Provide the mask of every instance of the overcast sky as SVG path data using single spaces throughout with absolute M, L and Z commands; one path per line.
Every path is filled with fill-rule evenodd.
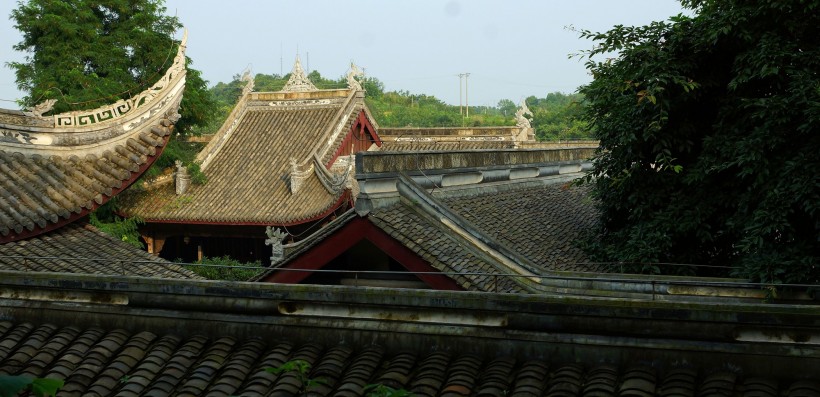
M 542 96 L 555 91 L 570 93 L 591 80 L 581 60 L 568 58 L 569 54 L 590 48 L 592 44 L 565 27 L 603 31 L 617 24 L 642 25 L 657 20 L 664 20 L 683 11 L 676 0 L 517 0 L 513 1 L 489 0 L 354 0 L 294 1 L 237 0 L 229 3 L 222 0 L 166 0 L 167 13 L 177 15 L 189 31 L 188 54 L 211 85 L 221 81 L 226 82 L 249 66 L 254 73 L 290 72 L 298 49 L 304 66 L 334 79 L 346 73 L 351 60 L 384 83 L 387 90 L 402 90 L 433 95 L 451 104 L 459 104 L 459 73 L 468 73 L 469 101 L 470 105 L 495 105 L 502 99 L 519 100 L 530 95 Z M 11 47 L 22 39 L 10 22 L 0 25 L 0 100 L 13 100 L 23 96 L 16 88 L 13 73 L 4 63 L 23 60 L 24 55 Z M 7 19 L 17 1 L 1 0 L 0 15 Z M 14 103 L 0 101 L 0 107 L 17 108 Z

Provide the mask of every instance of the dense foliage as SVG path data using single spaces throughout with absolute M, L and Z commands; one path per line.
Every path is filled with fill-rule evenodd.
M 137 248 L 144 248 L 138 229 L 139 225 L 144 223 L 139 217 L 121 218 L 112 212 L 116 207 L 116 200 L 111 200 L 109 204 L 102 207 L 89 215 L 89 223 L 101 231 L 122 241 Z
M 583 95 L 579 94 L 565 94 L 557 92 L 547 94 L 543 99 L 531 96 L 526 99 L 527 106 L 533 112 L 532 125 L 536 132 L 537 139 L 545 141 L 575 139 L 590 139 L 592 135 L 587 127 L 587 123 L 581 118 L 584 104 Z
M 79 0 L 68 2 L 44 0 L 20 1 L 18 8 L 12 11 L 11 17 L 24 39 L 13 48 L 28 53 L 25 62 L 13 62 L 8 65 L 15 71 L 18 87 L 26 94 L 22 105 L 31 106 L 49 99 L 57 99 L 53 112 L 89 109 L 130 97 L 150 87 L 163 75 L 172 62 L 177 50 L 177 43 L 173 38 L 174 33 L 182 27 L 177 18 L 166 15 L 162 0 Z M 200 72 L 188 67 L 186 86 L 180 112 L 182 116 L 176 126 L 178 133 L 187 133 L 192 126 L 208 123 L 214 112 L 214 105 Z
M 585 118 L 602 143 L 589 181 L 594 183 L 602 211 L 600 237 L 592 242 L 591 251 L 598 260 L 633 262 L 669 262 L 732 266 L 731 274 L 769 283 L 820 283 L 820 226 L 817 170 L 820 160 L 820 1 L 790 1 L 690 0 L 682 3 L 694 11 L 694 17 L 678 16 L 667 21 L 638 27 L 617 26 L 606 33 L 581 33 L 596 42 L 587 64 L 595 79 L 580 91 L 586 97 Z M 598 59 L 616 52 L 615 58 Z
M 59 390 L 64 384 L 63 380 L 48 378 L 35 378 L 23 375 L 0 375 L 0 397 L 13 397 L 22 393 L 26 393 L 38 397 L 55 396 Z
M 257 261 L 249 263 L 243 263 L 231 258 L 227 256 L 221 257 L 205 257 L 194 264 L 185 265 L 186 268 L 203 277 L 212 280 L 247 281 L 253 277 L 259 275 L 265 268 Z
M 470 126 L 495 126 L 516 125 L 514 116 L 519 104 L 507 99 L 501 100 L 497 106 L 470 106 L 470 118 L 462 117 L 459 106 L 449 105 L 434 96 L 423 94 L 413 94 L 405 90 L 393 91 L 385 91 L 383 83 L 374 77 L 366 77 L 360 81 L 367 93 L 366 100 L 369 108 L 381 127 L 447 127 Z M 532 124 L 539 140 L 583 139 L 591 136 L 580 117 L 584 98 L 578 94 L 565 94 L 556 92 L 547 94 L 544 98 L 531 96 L 526 99 L 527 104 L 533 114 Z M 236 75 L 230 83 L 219 82 L 209 90 L 218 104 L 221 120 L 227 116 L 241 93 L 244 82 L 240 81 L 240 76 Z M 291 74 L 281 75 L 256 74 L 253 87 L 257 91 L 279 91 L 285 84 Z M 347 88 L 347 82 L 343 76 L 335 80 L 322 77 L 317 71 L 313 71 L 307 76 L 319 89 Z M 221 121 L 202 129 L 202 134 L 218 130 Z

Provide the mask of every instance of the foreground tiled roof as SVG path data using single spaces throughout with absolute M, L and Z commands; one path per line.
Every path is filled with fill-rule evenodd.
M 107 201 L 138 178 L 156 159 L 164 146 L 178 116 L 177 112 L 185 82 L 184 41 L 173 64 L 162 78 L 150 88 L 132 98 L 92 110 L 63 113 L 50 116 L 42 116 L 51 107 L 47 104 L 27 112 L 0 110 L 0 243 L 26 238 L 57 228 L 80 218 Z
M 717 364 L 712 368 L 700 368 L 684 363 L 653 366 L 640 362 L 619 366 L 603 363 L 591 365 L 554 361 L 549 357 L 529 359 L 506 355 L 486 357 L 426 345 L 415 350 L 391 351 L 378 345 L 360 346 L 346 344 L 292 343 L 286 335 L 271 334 L 253 338 L 191 336 L 87 327 L 60 327 L 49 324 L 16 323 L 1 321 L 0 326 L 0 373 L 61 379 L 66 382 L 58 395 L 137 396 L 203 395 L 214 396 L 293 396 L 302 394 L 303 381 L 297 372 L 272 373 L 266 369 L 278 368 L 290 360 L 303 360 L 312 366 L 306 378 L 321 381 L 307 388 L 307 396 L 364 396 L 366 386 L 379 384 L 412 392 L 416 396 L 734 396 L 820 396 L 820 383 L 816 380 L 782 380 L 743 375 L 742 370 L 728 371 Z
M 344 191 L 331 191 L 323 184 L 316 172 L 310 171 L 297 190 L 291 188 L 293 170 L 290 159 L 311 170 L 321 165 L 314 164 L 314 156 L 326 166 L 353 121 L 362 110 L 363 101 L 347 90 L 335 92 L 290 93 L 286 94 L 247 93 L 225 125 L 199 156 L 208 182 L 203 185 L 192 185 L 186 193 L 178 196 L 172 183 L 165 184 L 136 195 L 125 198 L 121 209 L 130 216 L 138 216 L 148 221 L 189 223 L 290 225 L 321 217 L 339 206 L 344 198 Z M 332 144 L 322 150 L 316 149 L 327 144 Z
M 442 202 L 455 212 L 462 216 L 483 233 L 489 236 L 525 257 L 545 271 L 566 271 L 599 272 L 607 270 L 604 266 L 588 264 L 589 259 L 579 247 L 578 243 L 586 233 L 594 229 L 598 215 L 587 186 L 576 186 L 570 183 L 550 184 L 533 187 L 511 188 L 505 191 L 494 191 L 466 196 L 454 196 L 442 198 Z
M 96 274 L 129 275 L 148 277 L 202 279 L 193 272 L 149 254 L 143 250 L 127 244 L 101 232 L 92 226 L 75 223 L 38 236 L 10 243 L 0 244 L 0 270 L 13 270 L 29 272 L 50 272 Z

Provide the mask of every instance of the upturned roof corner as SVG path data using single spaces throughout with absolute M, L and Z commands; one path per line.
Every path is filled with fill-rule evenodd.
M 48 101 L 24 112 L 0 109 L 0 244 L 38 235 L 79 219 L 104 203 L 133 183 L 159 156 L 180 116 L 178 112 L 184 89 L 186 72 L 185 55 L 187 36 L 186 30 L 172 64 L 156 83 L 133 97 L 91 110 L 73 111 L 44 117 L 54 102 Z

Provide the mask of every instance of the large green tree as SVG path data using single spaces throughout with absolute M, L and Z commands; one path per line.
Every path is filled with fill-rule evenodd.
M 23 106 L 31 106 L 47 99 L 57 99 L 54 112 L 93 108 L 135 95 L 154 84 L 172 63 L 178 44 L 172 37 L 182 26 L 176 17 L 165 15 L 163 0 L 30 0 L 20 2 L 11 15 L 16 27 L 23 35 L 23 39 L 14 49 L 28 53 L 24 62 L 15 62 L 8 64 L 15 71 L 18 86 L 25 94 Z M 187 133 L 192 126 L 206 123 L 214 112 L 215 106 L 199 71 L 188 68 L 186 87 L 181 108 L 182 119 L 177 123 L 177 132 Z
M 589 179 L 593 183 L 602 211 L 601 230 L 591 249 L 597 259 L 631 262 L 676 262 L 733 267 L 729 274 L 772 283 L 820 283 L 820 219 L 818 215 L 820 195 L 820 63 L 820 1 L 718 0 L 683 0 L 694 16 L 681 16 L 639 27 L 617 26 L 606 33 L 581 32 L 596 43 L 587 65 L 595 80 L 581 89 L 587 101 L 585 118 L 602 143 Z

